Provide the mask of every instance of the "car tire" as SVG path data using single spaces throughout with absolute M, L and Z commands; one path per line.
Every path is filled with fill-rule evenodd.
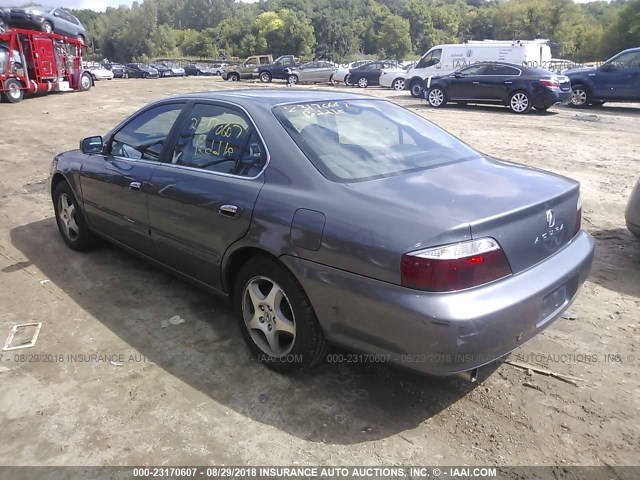
M 293 275 L 278 261 L 264 256 L 254 256 L 240 268 L 234 286 L 233 301 L 242 334 L 249 348 L 259 361 L 275 371 L 285 373 L 312 367 L 324 359 L 327 351 L 327 346 L 323 333 L 311 304 L 302 287 Z
M 228 80 L 232 82 L 238 82 L 240 81 L 240 77 L 237 73 L 233 73 L 228 75 Z
M 359 88 L 367 88 L 369 83 L 367 78 L 363 77 L 362 77 L 358 79 L 357 84 Z
M 262 72 L 261 74 L 260 72 L 259 78 L 262 83 L 269 83 L 272 81 L 272 77 L 270 73 L 268 72 Z
M 334 75 L 332 74 L 329 78 L 329 84 L 333 85 L 337 85 L 338 83 L 338 82 L 334 80 Z
M 290 74 L 287 79 L 287 83 L 291 85 L 295 85 L 297 84 L 299 80 L 297 75 L 293 74 Z
M 572 86 L 572 97 L 571 101 L 569 105 L 576 108 L 586 108 L 591 102 L 591 94 L 589 90 L 585 86 L 581 84 L 576 85 Z
M 529 112 L 532 108 L 532 101 L 530 96 L 526 91 L 519 90 L 512 93 L 509 98 L 508 102 L 508 106 L 513 113 L 520 114 L 524 114 Z
M 423 92 L 423 88 L 420 81 L 414 80 L 410 85 L 410 92 L 411 96 L 415 98 L 419 98 L 422 96 Z
M 85 37 L 81 34 L 80 34 L 76 37 L 79 42 L 80 42 L 84 45 L 86 45 Z
M 405 88 L 405 80 L 402 78 L 398 78 L 393 81 L 391 86 L 393 90 L 400 91 L 404 90 Z
M 17 79 L 11 78 L 6 80 L 4 84 L 6 91 L 1 95 L 5 100 L 10 103 L 18 103 L 22 101 L 24 97 L 24 92 L 22 89 L 22 85 Z
M 5 21 L 1 18 L 0 19 L 0 34 L 4 33 L 7 29 Z
M 447 95 L 445 91 L 442 87 L 438 86 L 434 86 L 429 89 L 427 93 L 426 98 L 430 105 L 434 108 L 440 108 L 446 105 L 448 100 Z
M 81 76 L 79 80 L 79 90 L 85 92 L 83 91 L 88 91 L 91 89 L 92 85 L 92 80 L 91 75 L 85 72 Z
M 65 181 L 61 181 L 55 186 L 53 194 L 54 211 L 57 225 L 60 233 L 64 241 L 71 249 L 80 251 L 88 249 L 93 245 L 95 238 L 89 229 L 83 213 L 80 208 L 77 200 L 69 184 Z
M 53 26 L 51 22 L 47 21 L 45 21 L 42 26 L 42 31 L 46 33 L 53 33 Z
M 347 86 L 352 86 L 350 82 L 349 83 L 350 77 L 350 76 L 348 73 L 344 78 L 344 84 Z

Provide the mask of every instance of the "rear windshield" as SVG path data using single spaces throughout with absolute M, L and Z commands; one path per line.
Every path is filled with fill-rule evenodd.
M 318 103 L 293 104 L 276 107 L 272 111 L 298 146 L 320 172 L 328 179 L 339 182 L 350 182 L 370 180 L 428 168 L 456 161 L 477 157 L 478 153 L 460 141 L 423 118 L 403 108 L 384 100 L 349 100 Z

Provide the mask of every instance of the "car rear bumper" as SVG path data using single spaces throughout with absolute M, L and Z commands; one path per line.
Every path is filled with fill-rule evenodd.
M 331 341 L 359 351 L 383 355 L 384 359 L 424 373 L 444 375 L 470 370 L 488 363 L 508 353 L 539 333 L 561 315 L 575 298 L 579 288 L 589 275 L 594 256 L 594 240 L 588 233 L 581 231 L 569 244 L 544 261 L 514 276 L 477 288 L 451 293 L 432 293 L 413 290 L 289 256 L 281 257 L 285 264 L 293 271 L 308 295 L 327 338 Z
M 548 89 L 544 89 L 542 92 L 535 95 L 533 102 L 535 107 L 547 108 L 556 105 L 560 105 L 567 104 L 571 101 L 572 95 L 572 91 L 565 92 L 559 91 L 555 91 Z

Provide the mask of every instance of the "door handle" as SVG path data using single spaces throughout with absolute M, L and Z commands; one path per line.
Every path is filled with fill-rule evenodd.
M 479 81 L 475 81 L 471 83 L 475 84 L 474 85 L 481 83 Z
M 503 83 L 507 84 L 511 84 L 514 82 L 510 81 L 506 81 Z
M 225 205 L 220 206 L 218 212 L 222 215 L 230 217 L 235 217 L 238 213 L 238 207 L 234 205 L 225 204 Z
M 141 182 L 134 181 L 129 184 L 129 189 L 133 191 L 140 191 L 142 185 Z

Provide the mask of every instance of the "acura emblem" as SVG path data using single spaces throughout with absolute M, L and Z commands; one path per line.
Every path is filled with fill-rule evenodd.
M 555 217 L 555 213 L 551 209 L 546 211 L 546 218 L 547 224 L 549 228 L 553 228 L 555 225 L 556 221 Z

